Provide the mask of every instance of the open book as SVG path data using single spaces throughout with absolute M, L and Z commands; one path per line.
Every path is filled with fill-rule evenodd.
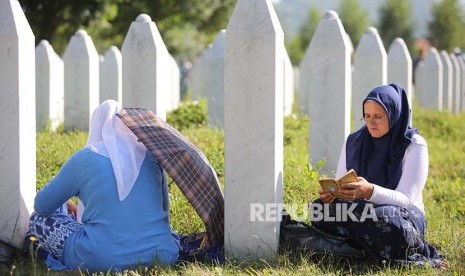
M 331 178 L 321 178 L 320 177 L 319 182 L 322 188 L 327 192 L 331 193 L 333 196 L 338 197 L 338 192 L 340 188 L 342 183 L 345 183 L 358 182 L 358 180 L 356 172 L 352 169 L 346 173 L 346 174 L 341 177 L 337 179 Z

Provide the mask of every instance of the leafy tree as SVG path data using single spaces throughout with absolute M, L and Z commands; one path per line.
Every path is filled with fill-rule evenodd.
M 354 47 L 358 44 L 365 30 L 369 27 L 368 18 L 368 12 L 362 8 L 358 0 L 344 0 L 340 2 L 339 9 L 339 16 L 346 32 L 352 40 Z
M 178 57 L 183 56 L 191 57 L 206 48 L 220 30 L 226 28 L 236 2 L 235 0 L 191 0 L 187 1 L 183 0 L 122 0 L 127 3 L 120 6 L 120 13 L 113 23 L 115 34 L 123 34 L 123 39 L 132 21 L 141 13 L 145 13 L 149 15 L 156 24 L 170 53 Z
M 303 57 L 310 43 L 317 26 L 321 19 L 322 15 L 320 11 L 316 8 L 312 7 L 309 12 L 307 18 L 306 23 L 302 24 L 295 39 L 290 43 L 287 46 L 288 53 L 290 58 L 293 65 L 298 65 Z
M 463 48 L 465 44 L 463 37 L 465 34 L 463 30 L 464 28 L 464 23 L 461 8 L 457 0 L 443 0 L 433 5 L 432 14 L 432 20 L 428 23 L 429 39 L 434 47 L 439 49 L 443 49 L 448 51 L 452 51 L 454 47 L 458 46 Z
M 23 9 L 36 38 L 36 42 L 45 39 L 51 42 L 57 52 L 63 52 L 66 45 L 71 36 L 80 28 L 85 28 L 98 21 L 107 22 L 111 20 L 116 16 L 117 10 L 117 6 L 121 0 L 82 0 L 78 1 L 70 0 L 51 1 L 39 0 L 21 0 L 20 3 Z
M 23 8 L 36 37 L 37 41 L 45 39 L 51 42 L 57 52 L 63 52 L 71 36 L 80 28 L 84 28 L 91 36 L 100 54 L 111 45 L 121 46 L 131 24 L 141 12 L 148 14 L 156 24 L 171 54 L 178 56 L 185 52 L 190 56 L 198 53 L 206 47 L 207 43 L 211 42 L 218 31 L 226 27 L 235 4 L 235 0 L 142 0 L 82 0 L 78 1 L 70 0 L 51 1 L 41 0 L 20 0 Z
M 384 4 L 379 10 L 380 16 L 378 29 L 382 40 L 386 48 L 388 48 L 394 40 L 395 38 L 400 37 L 404 40 L 408 47 L 412 50 L 413 48 L 413 23 L 411 19 L 411 5 L 410 1 L 402 0 L 387 0 Z

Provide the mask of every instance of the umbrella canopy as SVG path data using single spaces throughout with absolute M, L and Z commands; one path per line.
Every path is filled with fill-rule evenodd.
M 159 117 L 149 110 L 141 108 L 123 108 L 117 115 L 129 128 L 147 148 L 163 169 L 167 172 L 193 207 L 205 225 L 207 231 L 208 241 L 212 244 L 223 242 L 224 232 L 224 198 L 216 173 L 203 153 L 191 143 L 180 133 Z

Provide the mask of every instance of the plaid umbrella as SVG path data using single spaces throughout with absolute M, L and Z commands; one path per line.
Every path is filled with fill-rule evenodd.
M 149 110 L 141 108 L 124 108 L 119 112 L 118 116 L 148 149 L 160 165 L 174 181 L 193 207 L 205 225 L 207 231 L 208 241 L 212 244 L 223 241 L 224 233 L 224 197 L 218 181 L 216 173 L 203 153 L 172 127 L 159 117 Z

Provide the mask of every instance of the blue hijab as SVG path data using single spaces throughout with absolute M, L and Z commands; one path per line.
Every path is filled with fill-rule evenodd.
M 366 125 L 359 130 L 349 135 L 346 145 L 346 164 L 347 170 L 353 168 L 359 176 L 362 176 L 370 182 L 389 189 L 395 190 L 402 174 L 402 162 L 406 149 L 411 142 L 412 136 L 419 131 L 410 126 L 410 109 L 405 91 L 400 85 L 394 83 L 374 88 L 367 96 L 363 102 L 362 107 L 364 115 L 364 103 L 369 100 L 375 101 L 385 109 L 389 120 L 389 132 L 380 138 L 375 138 L 371 136 Z

